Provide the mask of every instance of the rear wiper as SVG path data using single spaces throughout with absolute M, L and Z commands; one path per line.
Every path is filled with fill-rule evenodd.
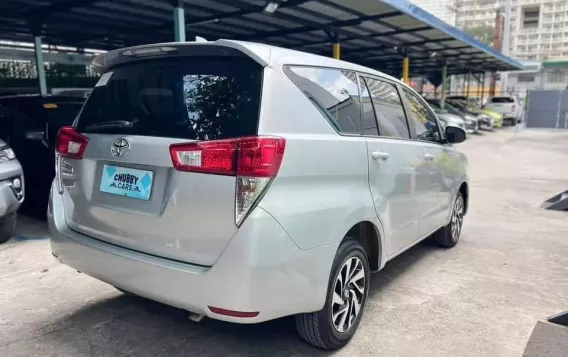
M 87 126 L 84 130 L 88 130 L 87 131 L 95 129 L 130 129 L 134 126 L 135 122 L 116 120 L 118 121 L 111 121 L 99 123 L 95 123 Z

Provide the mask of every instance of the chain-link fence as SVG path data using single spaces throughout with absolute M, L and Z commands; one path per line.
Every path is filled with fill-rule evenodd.
M 55 63 L 47 63 L 45 66 L 46 79 L 48 88 L 89 88 L 93 87 L 98 79 L 98 75 L 90 66 L 80 65 L 74 65 Z M 34 62 L 17 60 L 0 60 L 0 88 L 3 88 L 5 93 L 7 89 L 17 93 L 18 88 L 24 89 L 29 88 L 37 88 L 38 84 L 36 67 Z

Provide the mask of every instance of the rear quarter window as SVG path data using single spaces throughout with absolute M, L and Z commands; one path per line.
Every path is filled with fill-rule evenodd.
M 183 58 L 162 59 L 136 63 L 113 69 L 107 75 L 108 81 L 95 87 L 84 107 L 78 120 L 77 129 L 84 133 L 106 133 L 178 138 L 193 140 L 213 140 L 252 135 L 257 133 L 261 92 L 263 68 L 250 58 L 230 57 L 187 57 Z
M 359 89 L 357 81 L 357 76 L 355 72 L 331 68 L 303 67 L 290 66 L 285 68 L 286 73 L 291 80 L 302 92 L 337 131 L 341 133 L 352 134 L 359 134 L 362 130 L 361 109 Z

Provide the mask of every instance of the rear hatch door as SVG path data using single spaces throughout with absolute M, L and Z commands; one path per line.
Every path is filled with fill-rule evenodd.
M 173 166 L 169 148 L 172 143 L 218 140 L 237 137 L 257 135 L 263 67 L 249 58 L 242 55 L 162 58 L 127 63 L 111 69 L 103 75 L 84 106 L 75 124 L 75 130 L 89 140 L 82 159 L 62 158 L 59 163 L 67 224 L 71 229 L 97 239 L 160 257 L 207 266 L 213 265 L 237 230 L 235 222 L 235 176 L 177 171 Z

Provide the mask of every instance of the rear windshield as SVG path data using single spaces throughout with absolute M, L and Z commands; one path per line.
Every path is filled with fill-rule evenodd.
M 493 103 L 513 103 L 515 102 L 513 98 L 509 97 L 495 97 L 491 99 L 492 104 Z
M 92 133 L 121 134 L 177 138 L 195 140 L 211 140 L 252 135 L 257 134 L 262 78 L 262 67 L 249 58 L 231 57 L 191 57 L 182 59 L 178 58 L 155 60 L 132 64 L 112 70 L 103 75 L 84 106 L 76 126 L 81 133 Z

